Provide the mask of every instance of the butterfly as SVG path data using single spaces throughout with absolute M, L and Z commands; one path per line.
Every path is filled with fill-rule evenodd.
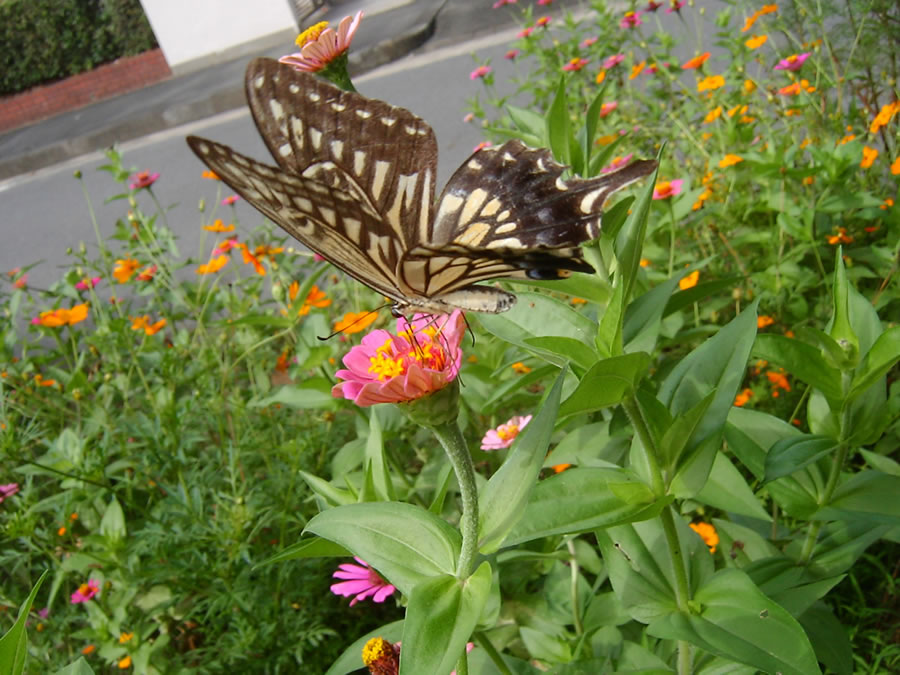
M 516 140 L 475 152 L 454 173 L 436 202 L 434 198 L 438 148 L 432 127 L 408 110 L 340 89 L 312 75 L 270 59 L 254 59 L 247 67 L 245 79 L 246 95 L 256 126 L 278 166 L 266 165 L 212 140 L 189 136 L 186 141 L 199 158 L 238 194 L 297 240 L 362 283 L 390 298 L 397 317 L 409 311 L 440 315 L 456 309 L 501 313 L 516 302 L 513 293 L 475 282 L 506 278 L 543 280 L 565 278 L 573 272 L 594 272 L 581 255 L 580 244 L 600 236 L 601 206 L 612 193 L 653 172 L 657 162 L 644 159 L 597 178 L 562 180 L 566 167 L 555 162 L 548 150 L 531 148 Z

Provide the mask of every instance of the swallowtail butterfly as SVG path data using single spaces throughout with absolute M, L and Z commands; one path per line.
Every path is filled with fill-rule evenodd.
M 569 276 L 571 271 L 593 272 L 581 255 L 579 245 L 599 236 L 602 205 L 611 193 L 653 172 L 655 161 L 638 161 L 598 178 L 562 180 L 565 167 L 553 161 L 548 150 L 530 148 L 515 140 L 477 151 L 455 171 L 437 202 L 433 201 L 438 149 L 432 127 L 409 111 L 338 88 L 315 77 L 269 59 L 255 59 L 249 64 L 244 82 L 253 120 L 279 167 L 265 165 L 216 142 L 192 136 L 186 140 L 198 157 L 237 193 L 291 235 L 359 281 L 394 300 L 394 312 L 448 313 L 455 308 L 495 313 L 507 310 L 515 301 L 514 294 L 475 282 L 499 278 L 556 279 Z

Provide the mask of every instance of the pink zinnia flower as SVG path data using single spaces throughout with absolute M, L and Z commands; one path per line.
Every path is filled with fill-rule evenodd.
M 600 174 L 610 173 L 628 164 L 633 157 L 633 153 L 629 153 L 627 156 L 614 158 L 610 164 L 600 170 Z
M 358 602 L 371 596 L 374 602 L 381 603 L 396 590 L 394 586 L 388 583 L 373 569 L 364 561 L 358 557 L 353 557 L 360 565 L 348 563 L 341 564 L 338 570 L 333 573 L 333 577 L 346 580 L 332 585 L 330 589 L 332 593 L 345 597 L 355 596 L 350 603 L 351 608 Z
M 811 55 L 811 53 L 807 52 L 800 54 L 794 54 L 780 61 L 773 69 L 777 70 L 798 71 L 804 63 Z
M 587 48 L 591 46 L 597 42 L 599 38 L 597 37 L 588 37 L 583 40 L 580 44 L 581 49 Z
M 521 431 L 531 421 L 532 415 L 526 416 L 514 416 L 504 424 L 499 425 L 496 429 L 491 429 L 487 431 L 481 442 L 481 449 L 486 451 L 504 449 L 510 446 Z
M 45 607 L 45 608 L 38 610 L 37 615 L 42 619 L 47 619 L 47 616 L 48 618 L 50 612 L 49 607 Z
M 683 179 L 676 179 L 676 180 L 665 182 L 660 182 L 655 186 L 652 199 L 657 200 L 666 199 L 678 195 L 681 191 L 683 183 Z
M 221 203 L 226 206 L 231 206 L 237 202 L 241 197 L 238 195 L 232 195 L 223 199 Z
M 337 31 L 326 27 L 328 22 L 323 22 L 302 33 L 297 39 L 297 43 L 300 47 L 300 51 L 280 58 L 279 62 L 287 64 L 300 71 L 317 72 L 323 69 L 348 50 L 363 17 L 363 11 L 358 11 L 354 17 L 346 16 L 339 23 Z
M 483 65 L 478 67 L 470 73 L 470 80 L 474 80 L 478 78 L 483 78 L 487 75 L 492 72 L 492 67 L 485 65 Z
M 655 12 L 662 6 L 663 2 L 655 2 L 654 0 L 650 0 L 644 10 L 646 12 Z
M 463 121 L 465 123 L 471 123 L 475 118 L 474 113 L 470 112 L 464 116 Z
M 151 173 L 148 171 L 142 171 L 131 177 L 130 189 L 135 190 L 148 188 L 159 178 L 160 174 L 158 173 Z
M 462 312 L 454 309 L 453 314 L 436 316 L 417 314 L 410 326 L 402 316 L 397 323 L 397 336 L 385 330 L 375 330 L 364 337 L 360 345 L 353 347 L 343 359 L 346 369 L 337 371 L 336 376 L 344 380 L 333 387 L 332 396 L 346 398 L 363 407 L 386 402 L 400 403 L 418 399 L 444 388 L 458 376 L 463 352 L 459 348 L 465 329 Z
M 98 594 L 99 590 L 99 583 L 93 579 L 91 579 L 86 583 L 81 584 L 78 589 L 71 596 L 71 603 L 74 604 L 83 603 L 88 601 Z
M 562 70 L 568 72 L 579 71 L 591 61 L 581 58 L 576 57 L 572 59 L 562 67 Z
M 605 70 L 608 70 L 617 65 L 623 61 L 626 55 L 620 53 L 611 56 L 605 59 L 601 67 Z
M 525 28 L 517 34 L 517 38 L 526 38 L 531 36 L 535 29 L 533 26 Z
M 538 0 L 536 4 L 539 6 L 547 6 L 552 4 L 553 0 Z
M 504 57 L 508 60 L 515 60 L 520 53 L 520 49 L 511 49 L 505 53 Z
M 666 13 L 670 14 L 674 12 L 679 12 L 682 7 L 685 4 L 683 0 L 670 0 L 671 6 L 666 9 Z
M 93 278 L 86 278 L 80 281 L 75 284 L 75 288 L 78 290 L 86 290 L 94 288 L 98 284 L 101 279 L 102 278 L 98 276 Z
M 505 5 L 509 5 L 516 4 L 518 0 L 497 0 L 492 6 L 493 10 L 499 8 Z
M 18 493 L 20 488 L 18 483 L 12 483 L 8 484 L 0 484 L 0 503 Z
M 604 118 L 616 109 L 618 105 L 617 101 L 613 101 L 611 102 L 603 103 L 599 114 L 599 118 Z
M 641 12 L 637 11 L 628 11 L 624 16 L 620 23 L 620 28 L 633 28 L 643 24 L 642 20 L 640 18 Z
M 545 27 L 550 23 L 551 19 L 552 18 L 548 16 L 544 16 L 539 18 L 536 22 L 536 26 L 541 27 Z
M 239 247 L 237 237 L 233 237 L 227 239 L 214 249 L 211 254 L 211 257 L 216 257 L 228 252 L 233 249 Z

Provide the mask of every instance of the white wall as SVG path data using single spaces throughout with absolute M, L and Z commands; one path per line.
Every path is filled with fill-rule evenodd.
M 223 52 L 235 57 L 252 50 L 252 46 L 270 46 L 281 40 L 291 41 L 296 36 L 297 26 L 288 0 L 140 0 L 170 68 L 177 74 L 207 65 Z

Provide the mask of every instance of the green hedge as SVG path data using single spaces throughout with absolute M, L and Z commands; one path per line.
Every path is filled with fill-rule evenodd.
M 156 46 L 155 38 L 138 0 L 7 0 L 0 3 L 0 95 L 12 94 L 40 84 L 64 78 L 121 57 L 140 53 Z

